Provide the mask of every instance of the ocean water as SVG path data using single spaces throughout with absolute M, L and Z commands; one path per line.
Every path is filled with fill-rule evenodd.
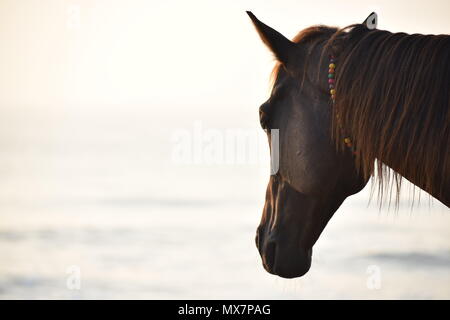
M 411 207 L 406 193 L 398 210 L 379 210 L 376 204 L 368 204 L 369 188 L 347 200 L 332 219 L 314 248 L 313 263 L 310 272 L 300 279 L 286 280 L 265 273 L 253 239 L 263 206 L 265 185 L 268 180 L 268 166 L 263 164 L 180 164 L 173 161 L 171 136 L 177 128 L 191 130 L 202 113 L 171 117 L 171 110 L 161 115 L 141 107 L 130 108 L 109 106 L 90 108 L 10 108 L 3 111 L 0 121 L 0 298 L 9 299 L 262 299 L 450 299 L 450 212 L 445 206 L 422 195 L 420 203 Z M 204 127 L 225 128 L 227 124 L 204 121 Z M 246 125 L 237 121 L 236 127 Z

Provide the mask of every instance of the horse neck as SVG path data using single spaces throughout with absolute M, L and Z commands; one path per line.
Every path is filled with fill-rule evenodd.
M 428 193 L 435 198 L 440 201 L 448 207 L 450 207 L 450 168 L 447 160 L 447 165 L 442 158 L 442 166 L 437 166 L 435 172 L 431 173 L 435 177 L 432 181 L 432 185 L 428 185 L 424 184 L 421 180 L 417 178 L 416 169 L 421 164 L 411 161 L 409 167 L 399 166 L 396 160 L 392 159 L 384 159 L 382 163 L 387 166 L 393 170 L 402 177 L 406 179 L 410 182 Z M 441 154 L 445 157 L 445 151 Z

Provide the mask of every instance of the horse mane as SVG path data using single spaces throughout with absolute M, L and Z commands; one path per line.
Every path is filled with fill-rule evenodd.
M 444 195 L 446 181 L 441 176 L 450 169 L 450 158 L 447 149 L 450 145 L 450 35 L 431 35 L 396 33 L 378 30 L 369 30 L 363 25 L 352 25 L 337 32 L 328 42 L 325 48 L 336 57 L 336 98 L 333 110 L 333 134 L 337 147 L 342 148 L 344 137 L 350 136 L 354 144 L 356 165 L 366 178 L 373 177 L 378 183 L 379 199 L 383 199 L 383 192 L 390 191 L 395 185 L 398 204 L 402 178 L 401 173 L 408 172 L 408 178 L 418 186 L 430 193 Z M 392 172 L 384 163 L 388 163 L 393 170 Z
M 323 40 L 323 36 L 332 37 L 339 29 L 323 25 L 316 25 L 304 29 L 299 32 L 292 40 L 294 42 L 298 44 L 310 44 L 312 48 L 316 47 L 319 42 Z M 271 73 L 270 80 L 272 87 L 279 74 L 280 69 L 283 65 L 278 61 L 277 61 Z
M 306 28 L 298 33 L 292 42 L 313 44 L 309 48 L 314 48 L 320 43 L 325 43 L 318 65 L 322 65 L 330 53 L 336 58 L 336 99 L 332 111 L 332 135 L 338 149 L 342 151 L 345 147 L 342 141 L 346 137 L 351 137 L 355 150 L 355 163 L 358 170 L 367 178 L 373 177 L 377 183 L 380 206 L 385 192 L 391 194 L 395 186 L 397 205 L 399 200 L 402 178 L 400 173 L 409 172 L 409 178 L 418 186 L 430 193 L 443 194 L 448 184 L 441 175 L 450 170 L 450 158 L 447 149 L 450 145 L 450 35 L 431 35 L 396 33 L 368 28 L 362 24 L 355 24 L 339 29 L 321 25 Z M 276 82 L 281 64 L 277 63 L 271 74 L 272 83 Z M 383 163 L 389 163 L 391 170 Z

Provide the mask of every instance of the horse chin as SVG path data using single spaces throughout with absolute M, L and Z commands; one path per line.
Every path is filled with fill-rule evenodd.
M 298 255 L 293 254 L 289 260 L 289 262 L 285 262 L 278 260 L 273 264 L 263 264 L 266 271 L 274 275 L 284 278 L 289 279 L 301 277 L 305 275 L 310 269 L 312 260 L 312 248 L 308 250 L 300 252 Z

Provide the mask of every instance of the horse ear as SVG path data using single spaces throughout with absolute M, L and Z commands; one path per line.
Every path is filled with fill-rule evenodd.
M 372 30 L 377 28 L 378 21 L 378 17 L 376 13 L 374 12 L 372 12 L 364 21 L 362 24 L 366 26 L 365 27 Z
M 296 63 L 299 59 L 298 55 L 300 50 L 299 46 L 282 35 L 282 34 L 263 23 L 259 20 L 256 17 L 252 12 L 246 11 L 253 23 L 260 37 L 264 43 L 272 52 L 275 56 L 277 60 L 283 64 L 288 70 L 295 70 Z

